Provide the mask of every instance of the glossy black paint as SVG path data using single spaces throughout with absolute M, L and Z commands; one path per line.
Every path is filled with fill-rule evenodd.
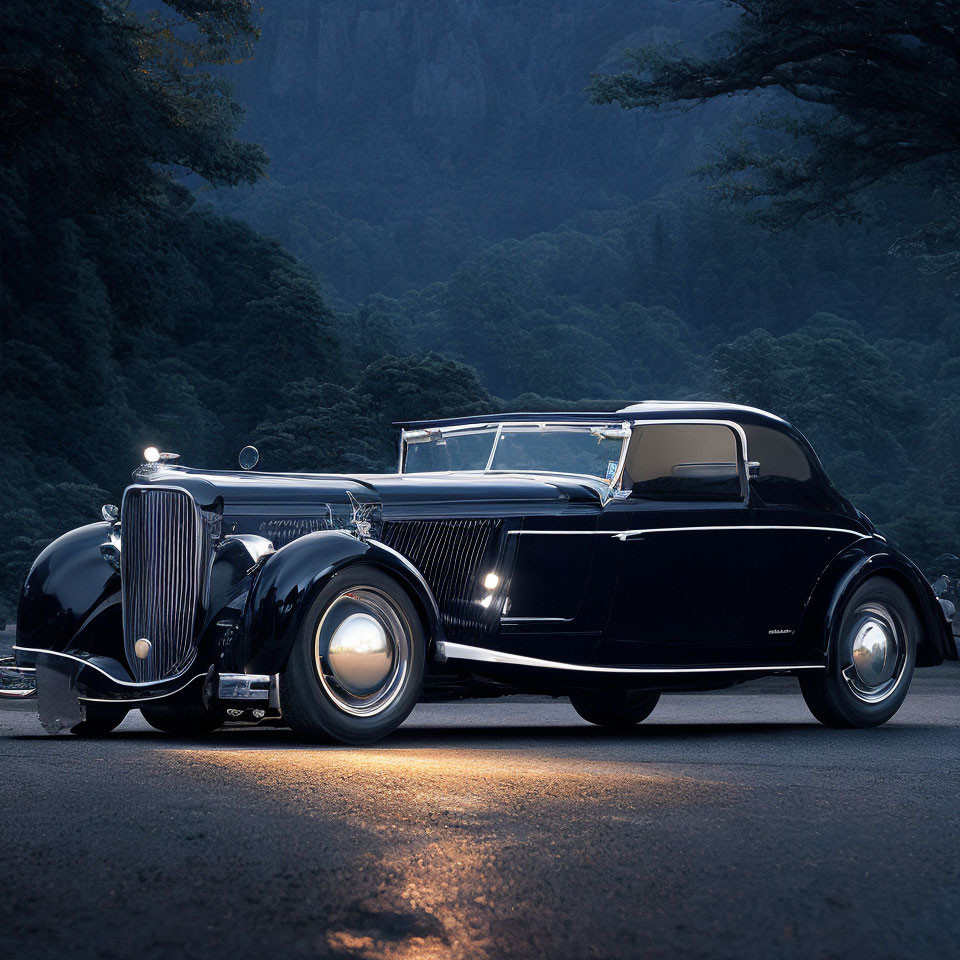
M 436 640 L 442 638 L 440 615 L 431 591 L 416 568 L 400 555 L 379 542 L 358 538 L 342 530 L 310 534 L 297 540 L 268 557 L 254 576 L 243 618 L 241 657 L 243 670 L 250 673 L 272 674 L 280 671 L 284 665 L 300 628 L 303 616 L 314 598 L 338 571 L 358 562 L 369 563 L 393 575 L 409 590 L 422 617 L 426 635 Z
M 745 522 L 744 504 L 655 504 L 635 502 L 606 520 L 615 528 L 642 531 L 620 543 L 619 578 L 605 635 L 593 658 L 596 663 L 687 665 L 729 662 L 743 638 L 747 608 L 749 545 L 739 530 L 723 528 Z M 684 532 L 656 533 L 656 528 L 682 528 Z
M 917 662 L 931 665 L 958 655 L 936 598 L 918 569 L 877 534 L 871 523 L 833 488 L 808 443 L 789 425 L 760 411 L 697 404 L 655 405 L 610 414 L 520 414 L 445 421 L 461 423 L 533 419 L 608 422 L 702 419 L 759 425 L 780 431 L 801 447 L 811 463 L 814 510 L 768 504 L 741 466 L 743 499 L 708 503 L 636 497 L 611 498 L 604 482 L 576 476 L 533 474 L 362 475 L 234 473 L 159 466 L 136 482 L 185 488 L 202 508 L 222 517 L 222 536 L 214 550 L 198 656 L 189 676 L 209 670 L 271 674 L 281 671 L 312 599 L 337 572 L 356 562 L 371 563 L 393 575 L 412 596 L 434 649 L 446 637 L 444 622 L 458 624 L 457 642 L 567 665 L 703 669 L 685 676 L 627 677 L 438 658 L 429 664 L 428 689 L 459 695 L 517 688 L 553 690 L 602 683 L 674 689 L 717 687 L 734 681 L 711 668 L 824 663 L 845 601 L 866 577 L 880 573 L 895 578 L 914 600 L 926 631 Z M 37 659 L 25 648 L 71 653 L 79 689 L 106 700 L 162 695 L 166 689 L 130 690 L 121 634 L 119 575 L 99 556 L 110 527 L 96 522 L 62 536 L 41 553 L 29 574 L 21 597 L 17 641 L 20 663 Z M 451 557 L 462 596 L 452 596 L 442 555 L 418 550 L 410 532 L 421 528 L 436 539 L 439 522 L 485 523 L 495 535 L 468 567 Z M 266 536 L 278 549 L 255 562 L 236 534 Z M 489 594 L 492 616 L 476 607 L 486 599 L 480 578 L 491 571 L 499 582 Z M 357 507 L 372 525 L 368 536 L 356 535 Z M 380 534 L 403 547 L 410 557 L 379 541 Z M 426 573 L 410 560 L 431 557 Z
M 799 634 L 802 642 L 823 655 L 829 655 L 836 637 L 845 603 L 861 584 L 871 576 L 882 575 L 894 580 L 914 602 L 922 622 L 926 642 L 920 644 L 917 655 L 917 666 L 934 666 L 946 659 L 958 659 L 958 652 L 949 626 L 942 615 L 938 601 L 929 583 L 913 562 L 883 541 L 870 537 L 856 542 L 835 557 L 822 576 L 805 608 Z
M 100 545 L 109 539 L 110 523 L 98 522 L 72 530 L 52 542 L 39 555 L 27 575 L 21 594 L 18 613 L 17 632 L 17 646 L 63 651 L 106 610 L 119 602 L 120 576 L 100 555 Z

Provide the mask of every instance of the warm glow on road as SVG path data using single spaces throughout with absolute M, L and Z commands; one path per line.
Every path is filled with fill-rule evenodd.
M 960 754 L 955 686 L 913 693 L 895 720 L 879 731 L 828 731 L 817 725 L 788 680 L 768 693 L 666 697 L 637 731 L 611 735 L 580 721 L 566 701 L 511 701 L 421 705 L 397 734 L 369 749 L 301 745 L 283 729 L 233 729 L 186 741 L 151 730 L 139 716 L 130 716 L 116 735 L 96 740 L 38 737 L 35 715 L 0 712 L 0 742 L 13 775 L 0 780 L 0 798 L 10 815 L 0 826 L 8 856 L 6 937 L 26 955 L 53 959 L 74 954 L 78 943 L 110 942 L 113 954 L 155 960 L 203 953 L 237 959 L 337 957 L 364 960 L 666 960 L 693 955 L 728 960 L 857 956 L 865 942 L 881 956 L 952 955 L 956 944 L 954 916 L 957 844 L 945 826 L 955 816 Z M 924 897 L 890 900 L 882 924 L 855 900 L 868 871 L 873 888 L 924 891 Z
M 516 898 L 517 877 L 536 870 L 558 883 L 573 873 L 582 879 L 604 872 L 604 855 L 585 844 L 571 859 L 570 838 L 598 831 L 612 838 L 617 831 L 692 804 L 714 803 L 737 792 L 725 784 L 678 776 L 645 764 L 610 762 L 601 747 L 594 758 L 572 765 L 563 757 L 545 758 L 530 750 L 512 750 L 506 741 L 503 749 L 374 749 L 217 747 L 169 750 L 164 756 L 179 769 L 216 768 L 218 779 L 241 780 L 269 797 L 269 802 L 300 818 L 303 833 L 356 831 L 355 849 L 368 893 L 354 905 L 355 923 L 338 923 L 326 933 L 327 946 L 344 955 L 371 958 L 498 957 L 498 931 L 504 923 L 521 925 L 535 905 Z

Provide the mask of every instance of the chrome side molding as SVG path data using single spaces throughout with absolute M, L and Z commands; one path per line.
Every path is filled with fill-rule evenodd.
M 516 654 L 443 641 L 437 643 L 438 660 L 442 657 L 447 660 L 454 659 L 581 672 L 633 675 L 693 674 L 714 673 L 754 673 L 787 672 L 798 670 L 826 669 L 826 663 L 775 664 L 744 666 L 622 667 L 557 662 Z
M 819 526 L 789 525 L 718 525 L 716 526 L 696 526 L 630 529 L 612 534 L 618 539 L 622 541 L 651 534 L 671 533 L 746 531 L 768 531 L 775 530 L 782 531 L 786 530 L 807 532 L 847 533 L 858 539 L 865 539 L 872 535 L 846 528 Z
M 579 535 L 611 537 L 622 541 L 650 534 L 702 532 L 751 531 L 785 531 L 843 533 L 849 534 L 859 539 L 864 539 L 873 536 L 879 539 L 886 539 L 877 534 L 869 534 L 847 528 L 820 526 L 787 525 L 741 524 L 743 525 L 723 525 L 643 528 L 618 531 L 608 530 L 573 530 L 523 529 L 506 531 L 507 536 L 564 536 Z

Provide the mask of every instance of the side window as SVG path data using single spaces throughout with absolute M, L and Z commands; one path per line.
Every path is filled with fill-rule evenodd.
M 625 462 L 623 487 L 630 490 L 630 496 L 665 499 L 742 500 L 740 461 L 741 455 L 736 435 L 730 427 L 720 424 L 672 424 L 646 424 L 634 427 Z
M 790 436 L 777 430 L 762 426 L 745 426 L 749 456 L 752 461 L 759 462 L 759 473 L 751 479 L 751 487 L 764 503 L 771 505 L 795 506 L 810 509 L 830 509 L 831 499 L 816 476 L 805 452 Z

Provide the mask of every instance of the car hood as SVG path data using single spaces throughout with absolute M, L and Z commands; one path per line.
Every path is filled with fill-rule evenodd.
M 183 467 L 162 467 L 145 476 L 135 476 L 135 483 L 181 487 L 190 492 L 200 505 L 211 505 L 222 499 L 225 510 L 247 509 L 322 508 L 327 504 L 349 504 L 353 498 L 360 503 L 380 503 L 386 514 L 402 513 L 406 507 L 421 510 L 431 504 L 450 507 L 458 505 L 465 509 L 526 504 L 546 506 L 576 503 L 599 504 L 606 489 L 602 481 L 564 475 L 502 474 L 479 475 L 474 473 L 357 475 L 207 471 Z

